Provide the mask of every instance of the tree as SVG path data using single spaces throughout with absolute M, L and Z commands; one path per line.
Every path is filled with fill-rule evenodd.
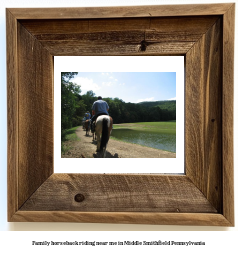
M 92 90 L 88 91 L 87 92 L 87 93 L 83 95 L 82 96 L 82 101 L 83 99 L 85 106 L 86 104 L 86 111 L 87 111 L 91 112 L 92 108 L 92 104 L 93 104 L 95 100 L 96 102 L 96 97 L 95 92 L 94 94 Z
M 75 112 L 73 116 L 72 122 L 72 126 L 77 126 L 81 125 L 82 121 L 82 117 L 83 118 L 86 111 L 87 111 L 86 109 L 86 105 L 85 105 L 83 100 L 79 100 L 77 102 L 76 101 Z
M 61 84 L 63 82 L 67 82 L 65 83 L 70 82 L 68 81 L 74 77 L 74 76 L 78 74 L 78 72 L 61 72 Z
M 62 72 L 61 75 L 61 128 L 62 132 L 67 129 L 72 127 L 73 123 L 73 116 L 76 110 L 76 106 L 77 96 L 81 91 L 79 86 L 76 84 L 68 81 L 71 79 L 78 73 L 74 72 Z

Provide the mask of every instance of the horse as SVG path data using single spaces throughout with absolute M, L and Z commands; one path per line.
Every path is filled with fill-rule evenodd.
M 97 117 L 95 129 L 96 136 L 97 142 L 97 148 L 96 152 L 101 152 L 103 157 L 105 158 L 106 153 L 106 149 L 109 139 L 112 129 L 113 121 L 112 117 L 111 117 L 107 115 L 102 115 L 98 117 Z
M 88 119 L 90 120 L 86 120 L 85 122 L 86 136 L 90 135 L 89 134 L 90 128 L 90 121 L 92 120 Z
M 85 120 L 82 120 L 82 129 L 85 130 Z

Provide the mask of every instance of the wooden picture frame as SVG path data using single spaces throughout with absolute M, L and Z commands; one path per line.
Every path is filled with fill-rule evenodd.
M 234 61 L 234 30 L 235 4 L 186 5 L 78 8 L 6 8 L 7 36 L 8 145 L 8 222 L 76 222 L 125 223 L 179 225 L 234 226 L 233 142 L 233 83 Z M 54 174 L 53 165 L 53 83 L 53 57 L 62 55 L 132 55 L 136 56 L 153 55 L 184 55 L 186 60 L 185 113 L 185 175 L 121 174 Z

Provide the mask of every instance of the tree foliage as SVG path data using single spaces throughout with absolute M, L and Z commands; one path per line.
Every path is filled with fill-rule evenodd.
M 61 128 L 62 132 L 63 130 L 71 128 L 73 125 L 73 120 L 75 115 L 78 99 L 77 101 L 77 96 L 81 91 L 79 86 L 74 83 L 68 81 L 73 77 L 73 76 L 77 74 L 77 73 L 62 72 L 61 75 Z
M 78 74 L 78 72 L 61 72 L 61 83 L 64 82 L 66 83 L 70 81 L 69 80 L 73 78 L 74 76 Z
M 167 101 L 147 102 L 146 104 L 142 103 L 126 103 L 118 98 L 103 98 L 107 102 L 109 106 L 109 113 L 112 117 L 114 123 L 119 123 L 142 122 L 165 121 L 176 120 L 176 101 Z

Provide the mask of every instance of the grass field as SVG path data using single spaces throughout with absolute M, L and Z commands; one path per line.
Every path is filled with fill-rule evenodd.
M 169 121 L 165 122 L 143 122 L 133 123 L 115 124 L 113 125 L 113 129 L 129 129 L 141 131 L 148 131 L 158 133 L 176 134 L 176 121 Z
M 61 153 L 63 153 L 63 154 L 69 150 L 70 148 L 70 146 L 68 146 L 64 143 L 67 141 L 78 141 L 80 140 L 77 136 L 75 132 L 78 127 L 79 126 L 75 127 L 74 127 L 65 131 L 63 136 L 61 140 Z

